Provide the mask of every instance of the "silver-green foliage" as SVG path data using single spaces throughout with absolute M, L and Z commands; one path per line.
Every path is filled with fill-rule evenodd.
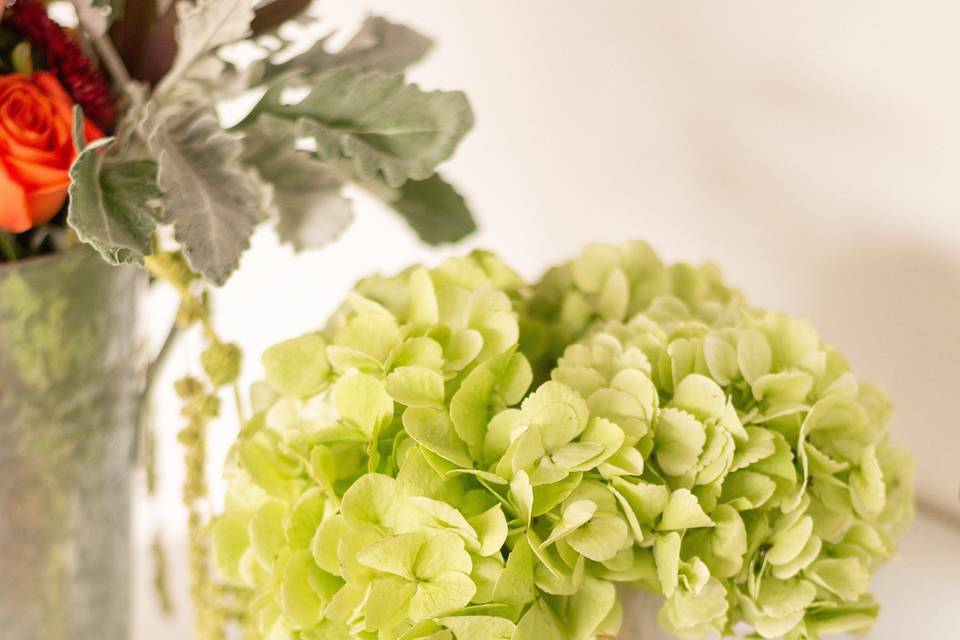
M 244 139 L 244 164 L 257 167 L 257 172 L 267 185 L 267 207 L 278 211 L 276 229 L 279 239 L 299 250 L 322 245 L 340 234 L 353 220 L 352 204 L 341 193 L 344 181 L 330 166 L 306 152 L 296 149 L 295 124 L 264 114 L 248 129 Z
M 108 263 L 115 265 L 131 262 L 142 262 L 144 255 L 150 252 L 149 238 L 157 224 L 153 216 L 153 205 L 163 196 L 155 183 L 157 164 L 150 160 L 124 160 L 115 158 L 104 151 L 114 140 L 107 138 L 85 145 L 82 139 L 82 116 L 77 108 L 76 138 L 80 147 L 78 155 L 70 170 L 71 183 L 69 188 L 70 206 L 67 221 L 81 240 L 95 248 Z
M 473 123 L 469 104 L 461 92 L 425 92 L 404 80 L 403 69 L 423 57 L 431 42 L 409 28 L 371 17 L 340 52 L 327 52 L 324 41 L 292 58 L 264 47 L 264 58 L 241 71 L 224 57 L 224 48 L 249 39 L 254 13 L 246 0 L 202 0 L 177 4 L 177 54 L 171 69 L 152 92 L 136 84 L 129 87 L 123 134 L 107 147 L 90 148 L 78 156 L 71 193 L 69 223 L 110 261 L 141 261 L 151 252 L 155 226 L 170 225 L 192 269 L 219 285 L 235 270 L 257 224 L 264 218 L 274 218 L 282 240 L 297 248 L 321 246 L 337 237 L 353 218 L 349 202 L 339 194 L 346 183 L 356 182 L 387 198 L 408 219 L 413 208 L 418 210 L 413 226 L 426 242 L 455 241 L 473 230 L 473 221 L 461 200 L 442 208 L 428 207 L 434 194 L 419 189 L 403 190 L 407 180 L 431 180 L 438 165 L 448 159 Z M 254 90 L 263 93 L 263 99 L 240 124 L 227 128 L 218 116 L 217 106 Z M 306 96 L 295 103 L 286 101 L 291 90 L 307 90 Z
M 473 124 L 472 113 L 464 95 L 458 92 L 424 92 L 415 85 L 406 83 L 401 75 L 389 75 L 374 71 L 340 68 L 324 73 L 313 81 L 309 93 L 297 102 L 284 101 L 286 86 L 278 85 L 268 90 L 249 117 L 254 119 L 264 113 L 298 122 L 301 136 L 314 140 L 318 157 L 328 161 L 348 160 L 357 179 L 372 180 L 381 175 L 389 187 L 400 187 L 408 179 L 424 179 L 432 175 L 436 166 L 451 155 L 456 145 Z
M 168 108 L 151 133 L 148 144 L 158 159 L 157 185 L 162 190 L 165 216 L 164 222 L 171 224 L 190 266 L 216 284 L 223 284 L 239 263 L 240 257 L 249 245 L 249 238 L 259 220 L 259 195 L 255 185 L 239 163 L 243 148 L 239 137 L 223 131 L 213 109 L 203 105 Z
M 305 75 L 312 75 L 338 68 L 354 67 L 381 71 L 385 73 L 398 73 L 422 59 L 432 47 L 433 43 L 429 38 L 403 25 L 392 23 L 381 17 L 369 16 L 352 39 L 339 52 L 329 52 L 325 37 L 307 50 L 281 63 L 277 63 L 267 60 L 263 66 L 262 74 L 269 78 L 280 74 L 294 72 Z
M 868 592 L 871 573 L 892 552 L 913 511 L 910 457 L 888 441 L 886 396 L 874 386 L 856 381 L 843 358 L 804 321 L 746 306 L 711 267 L 667 266 L 642 242 L 617 247 L 593 246 L 532 288 L 487 252 L 361 282 L 325 330 L 280 343 L 263 354 L 266 380 L 253 390 L 258 415 L 243 429 L 229 461 L 227 509 L 214 528 L 217 564 L 227 580 L 250 593 L 254 629 L 264 638 L 338 638 L 460 640 L 562 638 L 573 640 L 616 635 L 622 615 L 614 584 L 628 583 L 663 595 L 660 624 L 682 638 L 731 633 L 736 623 L 747 623 L 760 637 L 815 638 L 826 632 L 866 630 L 879 608 Z M 547 333 L 569 340 L 544 381 L 535 383 L 534 356 L 543 363 Z

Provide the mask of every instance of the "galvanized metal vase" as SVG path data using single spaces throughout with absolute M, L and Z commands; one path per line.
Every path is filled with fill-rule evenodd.
M 6 640 L 127 640 L 129 629 L 130 474 L 133 431 L 142 383 L 141 351 L 138 330 L 138 304 L 146 279 L 136 268 L 111 268 L 89 249 L 79 248 L 54 256 L 0 265 L 0 635 Z

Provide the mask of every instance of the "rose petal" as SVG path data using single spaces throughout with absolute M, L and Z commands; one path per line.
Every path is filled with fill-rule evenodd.
M 3 166 L 3 173 L 0 177 L 0 197 L 4 203 L 0 226 L 16 232 L 21 232 L 49 220 L 63 207 L 69 184 L 69 168 L 76 154 L 72 138 L 73 102 L 56 77 L 49 72 L 39 71 L 28 77 L 22 74 L 8 74 L 0 77 L 0 162 Z M 84 132 L 87 142 L 100 138 L 104 135 L 91 121 L 85 120 Z
M 29 191 L 43 188 L 50 185 L 57 185 L 66 184 L 70 181 L 68 172 L 70 161 L 69 156 L 59 158 L 51 155 L 49 164 L 35 162 L 17 157 L 5 157 L 7 168 L 12 178 L 17 180 Z
M 61 183 L 50 185 L 27 194 L 27 200 L 32 221 L 34 226 L 42 224 L 50 220 L 62 207 L 67 197 L 69 182 L 69 178 Z
M 0 202 L 4 203 L 0 213 L 0 228 L 15 233 L 19 233 L 27 230 L 32 226 L 26 194 L 22 186 L 10 177 L 3 162 L 0 160 Z

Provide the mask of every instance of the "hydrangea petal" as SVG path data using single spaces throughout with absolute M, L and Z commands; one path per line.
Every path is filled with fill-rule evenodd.
M 301 551 L 296 553 L 288 560 L 280 592 L 280 599 L 285 614 L 301 627 L 308 628 L 316 624 L 321 619 L 323 603 L 320 597 L 310 586 L 309 573 L 320 571 L 309 552 Z
M 436 324 L 439 319 L 439 310 L 433 283 L 428 272 L 422 268 L 416 268 L 411 273 L 409 279 L 410 295 L 406 313 L 406 321 L 416 326 L 428 326 Z
M 703 343 L 703 353 L 705 362 L 711 377 L 721 386 L 726 386 L 735 380 L 739 372 L 736 349 L 726 340 L 718 336 L 707 336 Z
M 696 463 L 706 441 L 706 433 L 703 425 L 688 413 L 675 409 L 668 408 L 661 412 L 655 431 L 655 453 L 658 465 L 667 475 L 678 476 L 690 470 Z
M 381 427 L 393 418 L 394 404 L 381 381 L 370 375 L 361 373 L 355 373 L 339 379 L 333 389 L 337 410 L 342 419 L 357 427 L 368 436 L 378 433 Z
M 470 524 L 477 532 L 480 542 L 479 555 L 484 556 L 489 556 L 500 551 L 506 540 L 508 529 L 507 523 L 501 505 L 497 504 L 486 511 L 468 519 Z
M 806 546 L 813 531 L 813 519 L 809 516 L 803 516 L 794 524 L 788 528 L 774 535 L 771 546 L 766 555 L 766 560 L 774 565 L 783 565 L 797 558 Z
M 657 528 L 662 531 L 684 530 L 693 528 L 713 526 L 713 522 L 703 510 L 696 498 L 688 489 L 681 488 L 671 493 Z
M 445 368 L 452 371 L 460 371 L 477 358 L 483 349 L 484 341 L 480 332 L 473 329 L 465 329 L 453 333 L 447 342 L 444 350 Z
M 252 549 L 261 565 L 268 568 L 274 562 L 287 541 L 283 521 L 286 514 L 286 505 L 279 501 L 273 500 L 264 503 L 254 515 L 249 524 L 249 537 Z
M 528 525 L 532 516 L 534 498 L 533 488 L 525 471 L 519 471 L 510 482 L 509 496 L 512 502 L 517 507 L 518 517 Z
M 807 608 L 814 600 L 816 596 L 816 586 L 805 580 L 792 580 L 786 581 L 768 577 L 762 581 L 758 596 L 757 602 L 764 614 L 773 618 L 785 617 Z
M 363 476 L 352 485 L 343 496 L 341 507 L 345 521 L 355 528 L 376 527 L 393 527 L 396 523 L 401 506 L 395 479 L 382 474 L 368 474 Z
M 711 379 L 699 374 L 692 374 L 687 376 L 676 386 L 673 397 L 670 402 L 670 406 L 676 407 L 692 415 L 699 420 L 704 421 L 715 419 L 719 419 L 726 409 L 727 399 L 723 389 Z
M 404 429 L 413 439 L 423 447 L 444 459 L 462 467 L 473 467 L 473 462 L 463 441 L 459 439 L 448 416 L 442 410 L 423 408 L 413 408 L 405 411 L 402 418 Z
M 755 379 L 751 384 L 752 391 L 755 399 L 768 405 L 797 405 L 804 402 L 812 389 L 814 380 L 808 373 L 800 371 L 784 371 L 762 375 Z
M 536 592 L 534 582 L 534 566 L 535 556 L 526 537 L 520 536 L 516 541 L 507 559 L 504 569 L 499 578 L 494 589 L 494 597 L 497 601 L 515 605 L 523 604 L 534 600 Z
M 597 630 L 614 608 L 616 600 L 616 591 L 614 585 L 608 581 L 586 578 L 576 594 L 571 597 L 566 623 L 567 630 L 570 638 L 589 638 L 596 636 Z
M 771 568 L 771 571 L 774 576 L 782 580 L 786 580 L 792 578 L 808 566 L 813 560 L 819 556 L 822 548 L 822 541 L 817 535 L 811 535 L 806 544 L 799 554 L 794 558 L 787 562 Z
M 869 518 L 874 517 L 882 511 L 885 505 L 886 495 L 883 474 L 876 456 L 875 445 L 870 445 L 863 450 L 859 463 L 859 467 L 850 473 L 851 496 L 854 508 L 864 517 Z
M 357 560 L 362 564 L 377 571 L 392 574 L 410 580 L 414 579 L 414 568 L 424 543 L 424 535 L 418 532 L 411 532 L 386 537 L 362 548 L 357 556 Z
M 310 549 L 315 561 L 320 568 L 331 573 L 340 574 L 341 568 L 339 564 L 338 551 L 340 541 L 350 534 L 350 527 L 341 515 L 336 515 L 321 522 L 311 542 Z
M 713 575 L 722 579 L 730 578 L 739 572 L 743 564 L 743 559 L 747 550 L 747 537 L 746 528 L 742 518 L 736 510 L 728 504 L 724 504 L 717 507 L 710 515 L 716 526 L 705 534 L 707 541 L 707 547 L 698 552 L 701 556 Z
M 420 508 L 429 518 L 429 522 L 431 526 L 452 532 L 460 536 L 473 551 L 479 550 L 480 542 L 477 532 L 460 510 L 442 501 L 420 496 L 409 497 L 410 502 Z
M 776 490 L 776 483 L 765 475 L 747 470 L 743 470 L 729 475 L 723 485 L 721 501 L 729 504 L 739 511 L 744 511 L 761 507 L 771 498 Z
M 595 514 L 597 510 L 597 504 L 589 500 L 577 500 L 565 505 L 561 515 L 561 519 L 553 529 L 549 537 L 542 542 L 543 546 L 547 546 L 568 535 L 588 522 Z
M 219 518 L 216 522 L 213 529 L 213 545 L 214 562 L 217 570 L 233 583 L 243 583 L 239 570 L 241 559 L 249 547 L 249 539 L 246 520 L 232 515 L 226 515 Z
M 391 370 L 406 366 L 416 366 L 439 371 L 444 366 L 443 350 L 441 345 L 431 338 L 422 336 L 409 339 L 397 346 L 391 353 L 387 363 L 387 368 Z
M 661 591 L 668 598 L 672 596 L 677 587 L 680 557 L 681 540 L 679 532 L 672 531 L 666 534 L 657 534 L 653 549 L 653 555 L 655 560 Z
M 561 469 L 568 471 L 585 471 L 595 467 L 599 462 L 601 456 L 607 448 L 601 443 L 585 441 L 580 441 L 564 445 L 548 454 L 551 460 Z
M 516 628 L 515 624 L 506 618 L 493 616 L 458 616 L 438 619 L 440 623 L 452 630 L 457 640 L 510 640 Z
M 764 335 L 757 329 L 747 329 L 740 334 L 737 345 L 737 358 L 740 371 L 746 381 L 751 384 L 760 377 L 770 372 L 772 364 L 772 352 L 769 343 Z
M 602 455 L 601 460 L 609 458 L 618 452 L 623 445 L 625 440 L 625 436 L 623 431 L 618 425 L 604 418 L 595 417 L 588 423 L 587 427 L 580 437 L 580 442 L 594 443 L 602 445 Z
M 735 471 L 749 466 L 756 462 L 773 455 L 776 451 L 773 435 L 769 430 L 754 426 L 744 428 L 747 435 L 747 441 L 738 445 L 736 449 L 730 471 Z
M 425 538 L 414 568 L 414 575 L 423 580 L 432 580 L 451 572 L 458 572 L 464 574 L 470 574 L 472 563 L 469 553 L 465 550 L 463 539 L 451 533 L 443 531 L 431 531 Z
M 714 578 L 698 593 L 687 591 L 676 591 L 662 607 L 657 618 L 663 626 L 680 637 L 704 637 L 715 625 L 715 621 L 724 619 L 729 606 L 726 591 L 718 581 Z
M 869 571 L 857 558 L 830 558 L 818 559 L 805 569 L 804 576 L 819 586 L 835 594 L 845 602 L 854 602 L 868 589 L 870 576 Z
M 588 399 L 590 412 L 594 416 L 606 419 L 616 424 L 628 435 L 634 438 L 640 438 L 648 432 L 649 417 L 651 412 L 641 399 L 626 391 L 613 388 L 603 388 L 592 393 Z
M 418 589 L 414 584 L 400 578 L 387 576 L 376 580 L 371 587 L 366 602 L 365 628 L 369 631 L 377 631 L 391 629 L 402 623 L 407 617 L 411 602 Z
M 578 472 L 569 474 L 558 482 L 544 485 L 533 486 L 533 505 L 532 516 L 539 516 L 548 512 L 567 499 L 580 484 L 584 475 Z
M 387 376 L 385 383 L 387 393 L 396 401 L 409 407 L 420 408 L 442 408 L 444 404 L 444 380 L 439 372 L 420 366 L 404 366 L 396 369 Z
M 271 389 L 280 394 L 292 396 L 308 396 L 321 390 L 328 384 L 330 367 L 326 355 L 326 341 L 319 333 L 311 333 L 270 346 L 264 353 L 261 360 L 265 372 L 266 380 Z
M 642 481 L 631 482 L 616 477 L 613 483 L 622 493 L 642 523 L 652 527 L 657 518 L 665 511 L 670 498 L 670 491 L 666 486 L 653 484 Z
M 584 248 L 578 257 L 571 265 L 571 271 L 574 281 L 579 288 L 587 292 L 594 293 L 599 292 L 606 281 L 609 273 L 620 264 L 620 255 L 616 248 L 605 245 L 593 244 Z
M 463 608 L 468 604 L 476 591 L 476 586 L 468 575 L 453 571 L 440 574 L 429 580 L 420 582 L 410 602 L 409 612 L 412 620 L 420 620 L 433 617 Z
M 537 599 L 520 620 L 514 633 L 513 640 L 541 640 L 545 638 L 562 638 L 567 637 L 555 615 L 542 599 Z
M 555 382 L 546 382 L 524 401 L 521 408 L 528 417 L 533 427 L 542 427 L 542 439 L 544 447 L 550 449 L 570 442 L 585 429 L 589 413 L 586 401 L 569 387 Z
M 326 493 L 318 487 L 313 487 L 299 497 L 286 519 L 286 534 L 285 538 L 293 549 L 301 549 L 308 548 L 324 516 L 327 499 Z
M 629 282 L 621 269 L 613 269 L 606 277 L 596 305 L 596 311 L 603 320 L 623 320 L 626 314 L 629 302 Z
M 337 333 L 334 339 L 334 346 L 348 348 L 363 353 L 379 363 L 385 362 L 390 354 L 401 342 L 401 335 L 399 327 L 396 321 L 391 315 L 376 313 L 358 315 L 349 320 Z

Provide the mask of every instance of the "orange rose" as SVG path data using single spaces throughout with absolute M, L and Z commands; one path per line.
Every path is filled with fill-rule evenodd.
M 43 71 L 31 75 L 11 74 L 0 76 L 0 228 L 16 233 L 23 232 L 52 218 L 64 205 L 70 180 L 68 171 L 76 154 L 72 138 L 72 101 L 55 76 Z M 102 137 L 102 132 L 87 119 L 84 131 L 87 141 Z

